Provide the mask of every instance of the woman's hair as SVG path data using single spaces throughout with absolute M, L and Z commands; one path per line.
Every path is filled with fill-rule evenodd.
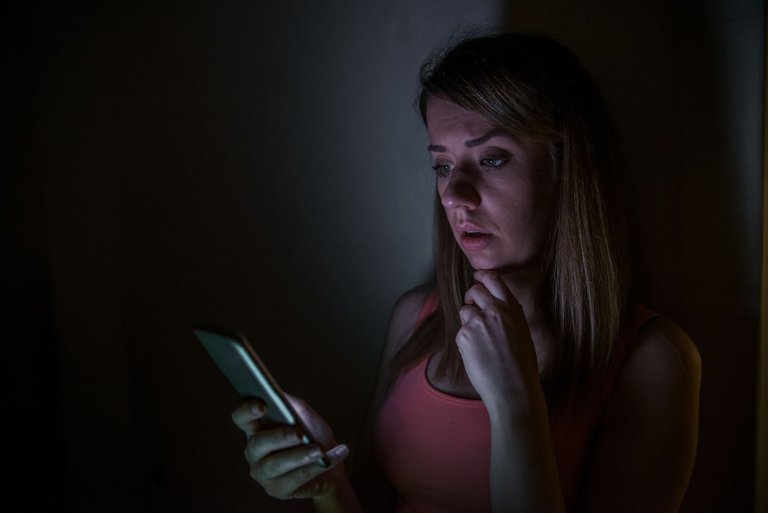
M 544 297 L 548 319 L 556 331 L 556 347 L 541 375 L 550 406 L 563 406 L 597 382 L 609 364 L 622 317 L 626 293 L 626 263 L 619 238 L 622 227 L 610 201 L 615 201 L 611 133 L 602 97 L 585 69 L 571 52 L 551 37 L 535 34 L 505 33 L 468 38 L 452 47 L 433 54 L 422 67 L 418 103 L 425 124 L 427 100 L 434 96 L 480 115 L 514 135 L 548 144 L 555 162 L 556 179 L 551 226 L 542 254 Z M 440 306 L 415 332 L 392 360 L 393 377 L 424 356 L 441 349 L 444 355 L 438 372 L 447 373 L 452 381 L 459 383 L 467 379 L 454 339 L 461 325 L 458 312 L 464 303 L 464 292 L 473 284 L 472 269 L 453 236 L 438 196 L 435 203 L 435 234 L 436 286 Z

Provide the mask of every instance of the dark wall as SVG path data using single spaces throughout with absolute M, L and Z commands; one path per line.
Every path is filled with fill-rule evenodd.
M 191 334 L 192 322 L 203 319 L 237 329 L 249 336 L 286 390 L 305 398 L 328 418 L 340 440 L 353 443 L 371 387 L 390 307 L 398 295 L 429 276 L 432 185 L 421 124 L 412 106 L 419 63 L 435 44 L 460 23 L 502 19 L 496 2 L 477 2 L 469 14 L 453 2 L 291 2 L 275 3 L 169 3 L 109 5 L 97 1 L 60 5 L 25 4 L 8 15 L 18 95 L 15 160 L 3 210 L 26 271 L 21 277 L 12 261 L 4 269 L 19 290 L 40 281 L 45 297 L 27 301 L 45 346 L 12 347 L 8 360 L 22 363 L 13 381 L 28 420 L 25 443 L 41 448 L 32 455 L 19 449 L 16 461 L 31 468 L 19 481 L 33 482 L 54 460 L 61 485 L 50 501 L 77 511 L 210 511 L 297 510 L 299 503 L 274 503 L 251 483 L 242 457 L 243 439 L 228 416 L 238 401 Z M 39 352 L 56 373 L 44 374 L 31 394 L 25 381 Z M 15 330 L 8 339 L 21 339 L 23 323 L 8 312 Z M 56 419 L 39 412 L 41 396 L 49 400 Z M 26 508 L 26 494 L 18 493 L 19 508 Z
M 0 171 L 0 344 L 2 351 L 5 414 L 0 432 L 6 443 L 4 466 L 7 478 L 3 487 L 4 505 L 10 511 L 47 511 L 56 508 L 65 513 L 72 510 L 66 440 L 63 431 L 63 408 L 58 359 L 57 335 L 54 320 L 46 205 L 43 196 L 45 174 L 40 156 L 37 63 L 45 45 L 29 34 L 34 31 L 31 11 L 5 4 L 0 15 L 0 30 L 3 34 L 2 59 L 4 99 L 0 116 L 3 125 L 2 164 Z
M 242 438 L 228 419 L 238 401 L 191 336 L 191 323 L 201 318 L 237 329 L 252 339 L 284 387 L 306 399 L 329 419 L 340 439 L 352 443 L 363 413 L 392 303 L 402 291 L 424 280 L 430 272 L 431 184 L 423 130 L 412 106 L 419 64 L 430 49 L 466 23 L 550 31 L 575 50 L 593 72 L 615 115 L 628 169 L 629 205 L 635 219 L 636 261 L 643 301 L 682 324 L 699 346 L 704 364 L 700 450 L 686 511 L 747 511 L 751 508 L 760 213 L 763 2 L 758 0 L 667 2 L 472 2 L 312 2 L 296 0 L 278 3 L 177 4 L 25 3 L 5 8 L 3 58 L 11 90 L 3 118 L 10 134 L 0 185 L 2 236 L 2 339 L 9 382 L 12 484 L 37 484 L 32 496 L 12 485 L 14 511 L 303 511 L 306 504 L 272 502 L 250 482 L 242 455 Z

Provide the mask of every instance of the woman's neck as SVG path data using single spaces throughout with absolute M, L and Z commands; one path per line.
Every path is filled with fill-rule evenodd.
M 526 268 L 522 269 L 517 268 L 513 269 L 505 268 L 498 271 L 501 278 L 510 290 L 523 309 L 529 326 L 533 332 L 534 328 L 538 329 L 543 327 L 548 324 L 547 306 L 544 298 L 543 283 L 544 285 L 543 274 L 539 269 Z
M 540 370 L 544 367 L 553 349 L 554 339 L 554 331 L 550 318 L 546 296 L 544 276 L 539 266 L 533 268 L 500 269 L 498 273 L 522 307 L 524 312 L 530 333 L 535 346 Z

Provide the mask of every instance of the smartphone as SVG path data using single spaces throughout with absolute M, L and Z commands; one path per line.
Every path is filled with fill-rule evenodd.
M 260 399 L 268 406 L 265 415 L 259 422 L 269 427 L 284 425 L 298 426 L 303 433 L 302 444 L 316 443 L 301 418 L 295 411 L 279 386 L 255 351 L 243 336 L 235 332 L 203 323 L 196 323 L 193 332 L 211 357 L 242 399 Z M 317 463 L 324 467 L 331 466 L 327 456 Z

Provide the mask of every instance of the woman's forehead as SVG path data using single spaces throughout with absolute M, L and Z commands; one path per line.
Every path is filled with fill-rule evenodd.
M 431 136 L 447 135 L 459 133 L 470 139 L 479 138 L 492 131 L 501 132 L 500 127 L 495 126 L 490 120 L 474 112 L 465 109 L 456 104 L 433 96 L 428 100 L 426 108 L 426 121 L 427 129 Z

